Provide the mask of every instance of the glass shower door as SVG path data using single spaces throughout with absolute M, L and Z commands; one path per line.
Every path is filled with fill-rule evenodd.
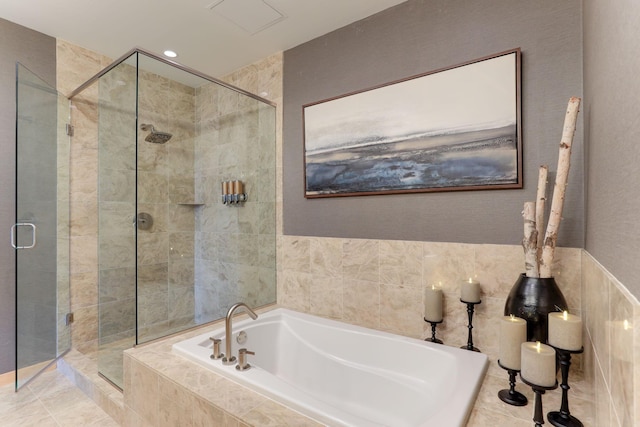
M 16 221 L 11 231 L 11 242 L 16 252 L 16 390 L 45 369 L 70 348 L 70 334 L 67 318 L 69 310 L 68 166 L 69 140 L 64 131 L 65 115 L 59 115 L 58 111 L 68 111 L 68 101 L 57 94 L 56 90 L 20 64 L 16 66 Z

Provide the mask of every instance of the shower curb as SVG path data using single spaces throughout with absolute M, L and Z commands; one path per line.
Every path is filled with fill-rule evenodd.
M 120 425 L 124 425 L 124 400 L 122 391 L 118 389 L 97 374 L 98 371 L 96 362 L 89 357 L 72 348 L 64 357 L 59 359 L 57 363 L 57 369 L 87 396 L 91 399 L 115 421 Z

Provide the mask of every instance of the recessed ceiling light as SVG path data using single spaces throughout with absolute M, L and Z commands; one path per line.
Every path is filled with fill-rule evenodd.
M 177 53 L 171 50 L 166 50 L 162 53 L 166 56 L 170 58 L 174 58 L 178 56 Z

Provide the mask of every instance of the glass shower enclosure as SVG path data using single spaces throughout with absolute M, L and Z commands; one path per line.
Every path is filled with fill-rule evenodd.
M 16 69 L 16 200 L 15 224 L 11 227 L 11 243 L 15 250 L 16 272 L 16 368 L 15 385 L 16 391 L 49 366 L 70 348 L 69 309 L 70 305 L 69 268 L 69 139 L 65 131 L 65 125 L 68 121 L 69 101 L 57 93 L 55 89 L 18 62 Z
M 253 307 L 274 303 L 276 285 L 275 106 L 268 101 L 140 49 L 134 49 L 71 94 L 71 119 L 75 130 L 72 154 L 85 159 L 94 155 L 97 169 L 81 187 L 89 204 L 95 203 L 97 214 L 96 259 L 81 259 L 83 271 L 93 271 L 97 280 L 97 341 L 74 342 L 74 347 L 96 350 L 99 373 L 122 389 L 122 351 L 136 345 L 223 317 L 232 304 L 241 301 Z M 240 193 L 245 196 L 233 198 L 229 195 Z

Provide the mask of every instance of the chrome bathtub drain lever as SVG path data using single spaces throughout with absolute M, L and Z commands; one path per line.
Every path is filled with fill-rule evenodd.
M 238 354 L 238 363 L 236 366 L 236 370 L 243 371 L 247 370 L 251 368 L 251 366 L 247 361 L 247 355 L 255 355 L 255 352 L 249 351 L 245 348 L 240 348 Z
M 213 337 L 208 338 L 212 341 L 213 345 L 213 352 L 210 356 L 210 358 L 215 360 L 220 359 L 224 357 L 224 353 L 220 353 L 220 348 L 221 340 Z

